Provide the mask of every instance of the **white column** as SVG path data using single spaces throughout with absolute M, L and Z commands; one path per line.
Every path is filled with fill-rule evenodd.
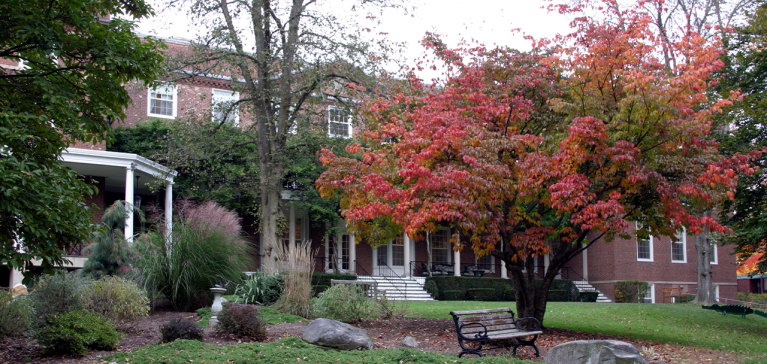
M 9 266 L 10 270 L 9 284 L 8 288 L 14 288 L 17 286 L 22 285 L 23 278 L 23 274 L 22 270 L 17 268 L 13 268 Z
M 501 278 L 508 279 L 508 274 L 506 265 L 504 260 L 501 260 Z M 504 245 L 505 245 L 502 241 L 501 244 L 501 250 L 503 253 L 504 249 Z
M 588 266 L 587 249 L 582 250 L 582 271 L 583 279 L 587 281 L 588 281 Z
M 403 245 L 404 253 L 404 274 L 407 278 L 412 276 L 410 261 L 411 261 L 410 252 L 410 246 L 411 242 L 410 239 L 407 234 L 403 232 L 404 238 L 404 242 L 403 240 L 404 246 Z
M 543 255 L 543 270 L 542 275 L 545 275 L 547 271 L 548 267 L 550 263 L 550 258 L 548 253 Z
M 349 234 L 349 271 L 355 274 L 356 270 L 356 239 L 354 235 L 353 234 Z
M 292 252 L 293 248 L 295 245 L 296 234 L 295 233 L 296 226 L 295 213 L 295 208 L 293 204 L 294 203 L 289 203 L 289 243 Z
M 132 207 L 134 196 L 134 174 L 135 164 L 132 162 L 130 166 L 126 167 L 125 188 L 125 195 L 126 207 L 128 211 L 124 230 L 125 238 L 128 243 L 132 243 L 134 230 L 133 223 L 133 212 Z
M 329 258 L 330 250 L 329 243 L 330 245 L 329 233 L 327 233 L 329 231 L 330 227 L 329 225 L 326 225 L 326 232 L 325 237 L 324 235 L 325 249 L 325 257 L 323 265 L 324 271 L 322 272 L 326 272 L 330 267 L 330 263 Z
M 460 261 L 460 251 L 454 251 L 454 276 L 460 277 L 461 276 L 460 267 L 461 262 Z
M 172 195 L 173 191 L 173 181 L 166 182 L 165 201 L 164 200 L 165 205 L 164 209 L 165 215 L 165 221 L 166 239 L 170 242 L 172 235 L 172 229 L 173 203 L 173 199 Z

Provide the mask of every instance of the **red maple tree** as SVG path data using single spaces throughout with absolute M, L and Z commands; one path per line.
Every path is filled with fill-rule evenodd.
M 629 220 L 641 222 L 643 234 L 670 236 L 684 227 L 694 234 L 703 230 L 725 233 L 729 231 L 714 218 L 701 215 L 734 194 L 738 172 L 753 172 L 749 156 L 723 157 L 709 137 L 712 115 L 731 100 L 710 100 L 708 76 L 721 67 L 719 45 L 690 32 L 676 43 L 664 43 L 641 6 L 624 10 L 606 6 L 598 17 L 582 15 L 573 21 L 574 34 L 539 43 L 531 53 L 481 47 L 449 49 L 432 35 L 423 42 L 450 68 L 445 84 L 426 85 L 415 79 L 391 99 L 380 99 L 367 105 L 364 144 L 350 144 L 347 151 L 360 154 L 361 159 L 339 158 L 331 150 L 322 150 L 321 159 L 328 169 L 315 183 L 323 196 L 342 193 L 342 213 L 349 229 L 375 247 L 403 231 L 416 240 L 441 226 L 452 226 L 454 250 L 469 247 L 480 256 L 490 254 L 504 261 L 515 287 L 518 316 L 543 319 L 550 285 L 564 264 L 598 240 L 610 241 L 627 230 Z M 532 257 L 549 253 L 550 263 L 539 286 L 534 282 Z M 662 55 L 670 49 L 684 61 L 668 68 Z M 584 9 L 561 6 L 559 11 L 577 13 Z

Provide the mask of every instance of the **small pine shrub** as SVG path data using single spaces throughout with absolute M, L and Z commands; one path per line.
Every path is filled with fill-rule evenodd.
M 180 319 L 173 319 L 167 324 L 161 326 L 160 330 L 162 338 L 162 343 L 166 343 L 174 341 L 178 339 L 191 340 L 197 340 L 202 341 L 203 337 L 203 330 L 192 321 Z
M 61 314 L 52 314 L 48 319 L 48 324 L 36 331 L 34 336 L 47 353 L 56 353 L 76 355 L 87 355 L 88 349 L 99 350 L 115 350 L 122 336 L 105 318 L 93 313 L 82 310 L 75 310 L 70 312 Z
M 439 289 L 436 283 L 432 280 L 427 280 L 424 286 L 424 289 L 433 297 L 438 298 L 439 296 Z
M 243 283 L 237 286 L 234 294 L 238 296 L 237 303 L 251 304 L 270 305 L 278 300 L 282 291 L 282 282 L 280 278 L 269 274 L 265 272 L 256 272 L 248 277 Z
M 367 319 L 372 319 L 376 318 L 375 309 L 375 302 L 368 299 L 367 292 L 363 286 L 354 284 L 338 284 L 321 293 L 319 297 L 312 299 L 312 316 L 319 318 L 326 318 L 341 321 L 348 323 L 355 323 Z
M 65 273 L 59 271 L 52 275 L 43 275 L 37 283 L 34 289 L 29 296 L 30 301 L 34 309 L 36 321 L 33 324 L 38 327 L 45 326 L 48 322 L 48 317 L 55 314 L 61 314 L 82 308 L 82 302 L 81 297 L 84 280 L 74 273 Z
M 127 330 L 131 327 L 131 323 L 140 318 L 148 316 L 149 310 L 149 300 L 145 291 L 139 288 L 134 282 L 118 277 L 111 277 L 107 276 L 84 286 L 82 299 L 84 308 L 92 312 L 96 313 L 109 319 L 111 323 L 121 331 Z
M 29 328 L 32 316 L 32 306 L 26 296 L 21 296 L 14 298 L 10 292 L 0 292 L 0 339 L 9 336 L 17 336 L 23 334 Z
M 229 304 L 224 307 L 222 311 L 218 314 L 218 325 L 215 327 L 216 331 L 239 336 L 250 337 L 258 341 L 264 341 L 267 337 L 267 335 L 264 322 L 259 317 L 259 312 L 253 305 L 241 304 Z

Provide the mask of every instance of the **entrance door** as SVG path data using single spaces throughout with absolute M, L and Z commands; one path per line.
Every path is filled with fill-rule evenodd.
M 405 263 L 404 258 L 404 236 L 400 235 L 388 244 L 381 246 L 376 249 L 376 256 L 374 260 L 374 274 L 385 276 L 395 274 L 400 276 L 404 275 L 404 267 Z
M 333 272 L 337 269 L 341 272 L 349 272 L 351 263 L 349 256 L 350 243 L 351 239 L 349 234 L 338 234 L 339 240 L 328 249 L 328 253 L 327 272 Z

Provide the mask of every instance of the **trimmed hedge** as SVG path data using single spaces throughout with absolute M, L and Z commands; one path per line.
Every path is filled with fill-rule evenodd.
M 580 292 L 579 294 L 581 303 L 582 302 L 596 302 L 597 298 L 598 298 L 599 292 L 592 292 L 589 291 L 585 292 Z
M 477 295 L 481 295 L 484 301 L 511 301 L 515 300 L 515 293 L 513 285 L 509 279 L 485 277 L 432 276 L 434 277 L 427 277 L 425 285 L 431 286 L 430 282 L 434 282 L 437 288 L 435 297 L 439 300 L 461 300 L 465 299 L 474 300 L 479 300 Z M 569 280 L 553 280 L 549 294 L 549 301 L 580 301 L 579 293 L 573 282 Z M 492 291 L 492 293 L 483 291 L 480 294 L 478 290 L 487 289 Z M 462 293 L 458 296 L 454 293 L 446 294 L 453 291 L 458 291 Z M 540 279 L 536 279 L 536 285 L 540 285 L 543 281 Z M 475 294 L 469 291 L 474 290 Z
M 442 292 L 441 296 L 445 298 L 442 300 L 462 300 L 466 299 L 464 293 L 460 290 L 447 290 Z
M 467 297 L 469 300 L 480 301 L 492 301 L 497 295 L 495 289 L 491 288 L 471 288 L 467 290 Z
M 312 279 L 311 284 L 312 288 L 312 292 L 315 297 L 326 290 L 331 286 L 331 280 L 357 280 L 357 276 L 353 274 L 333 273 L 316 272 L 312 274 Z

